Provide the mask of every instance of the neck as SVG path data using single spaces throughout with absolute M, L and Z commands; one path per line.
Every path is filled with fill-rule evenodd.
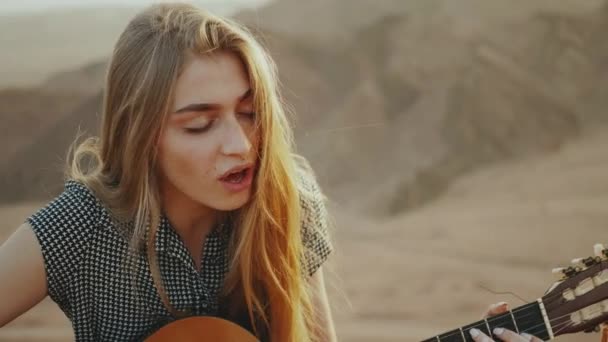
M 494 336 L 492 332 L 494 328 L 499 327 L 509 329 L 518 333 L 524 332 L 538 337 L 545 341 L 553 338 L 553 332 L 548 328 L 546 315 L 544 312 L 544 307 L 539 300 L 514 309 L 506 313 L 491 317 L 442 334 L 423 341 L 421 342 L 467 342 L 472 340 L 469 334 L 469 330 L 473 328 L 477 328 L 489 336 Z
M 193 200 L 173 186 L 166 186 L 161 189 L 161 203 L 163 210 L 171 225 L 184 240 L 194 239 L 206 236 L 212 230 L 220 216 L 218 211 L 203 205 Z

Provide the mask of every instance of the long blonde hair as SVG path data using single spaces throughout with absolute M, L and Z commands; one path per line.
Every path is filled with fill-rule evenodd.
M 176 81 L 184 66 L 188 53 L 208 54 L 218 50 L 235 52 L 246 67 L 253 93 L 258 129 L 261 135 L 258 172 L 251 201 L 239 210 L 230 245 L 230 270 L 226 277 L 222 294 L 227 300 L 231 313 L 246 312 L 258 336 L 260 326 L 265 329 L 272 341 L 310 341 L 314 330 L 310 295 L 302 262 L 303 248 L 300 223 L 300 192 L 296 176 L 300 158 L 293 153 L 293 136 L 281 99 L 274 62 L 245 27 L 226 18 L 219 17 L 188 4 L 158 4 L 148 8 L 133 18 L 116 42 L 107 74 L 100 135 L 75 145 L 66 175 L 85 184 L 99 196 L 118 219 L 134 221 L 130 246 L 136 251 L 145 249 L 154 281 L 165 307 L 174 314 L 180 314 L 172 306 L 164 288 L 153 243 L 160 222 L 161 210 L 156 171 L 158 141 L 170 109 Z

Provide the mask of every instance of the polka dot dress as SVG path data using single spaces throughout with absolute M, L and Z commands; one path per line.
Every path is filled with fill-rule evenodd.
M 49 295 L 71 321 L 77 341 L 137 341 L 143 339 L 174 319 L 164 306 L 154 285 L 147 259 L 142 255 L 133 263 L 129 263 L 128 240 L 114 222 L 108 210 L 86 186 L 73 180 L 68 180 L 62 193 L 52 201 L 27 219 L 40 243 L 45 265 Z M 209 234 L 203 246 L 203 262 L 199 272 L 196 268 L 193 259 L 179 236 L 164 215 L 155 242 L 155 246 L 166 292 L 173 306 L 178 310 L 188 311 L 195 315 L 218 315 L 218 295 L 229 267 L 227 249 L 231 229 L 227 226 L 218 226 Z M 308 274 L 312 275 L 328 257 L 332 250 L 327 228 L 327 216 L 321 193 L 313 178 L 302 177 L 302 186 L 314 196 L 302 196 L 302 233 L 305 250 L 304 266 Z

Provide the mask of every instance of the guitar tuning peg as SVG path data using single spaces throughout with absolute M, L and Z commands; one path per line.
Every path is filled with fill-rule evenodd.
M 562 275 L 561 279 L 564 279 L 569 278 L 583 270 L 582 269 L 581 267 L 562 267 L 558 268 L 554 268 L 551 273 L 558 275 Z
M 601 257 L 597 256 L 595 257 L 588 257 L 581 260 L 581 264 L 585 266 L 585 268 L 588 267 L 601 263 L 602 259 Z
M 567 267 L 563 272 L 565 276 L 569 278 L 569 277 L 573 276 L 583 270 L 579 267 Z
M 567 277 L 565 275 L 563 271 L 567 269 L 563 267 L 557 267 L 559 268 L 554 268 L 552 269 L 552 273 L 558 277 L 559 279 L 563 279 Z
M 571 263 L 575 265 L 581 265 L 585 266 L 585 263 L 584 265 L 583 260 L 585 260 L 585 258 L 576 258 L 571 260 Z
M 594 247 L 594 254 L 599 257 L 606 257 L 606 249 L 603 244 L 595 244 Z
M 596 326 L 588 328 L 588 329 L 583 330 L 584 333 L 596 333 L 600 332 L 601 328 L 599 325 L 596 325 Z
M 601 258 L 597 257 L 589 257 L 585 258 L 578 258 L 572 259 L 571 263 L 574 265 L 576 270 L 579 271 L 585 270 L 585 269 L 601 262 Z

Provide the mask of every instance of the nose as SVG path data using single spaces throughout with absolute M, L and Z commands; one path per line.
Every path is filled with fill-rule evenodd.
M 241 157 L 246 157 L 249 153 L 252 147 L 252 145 L 249 137 L 237 119 L 233 117 L 225 121 L 225 132 L 221 147 L 222 153 L 226 155 L 233 155 Z

